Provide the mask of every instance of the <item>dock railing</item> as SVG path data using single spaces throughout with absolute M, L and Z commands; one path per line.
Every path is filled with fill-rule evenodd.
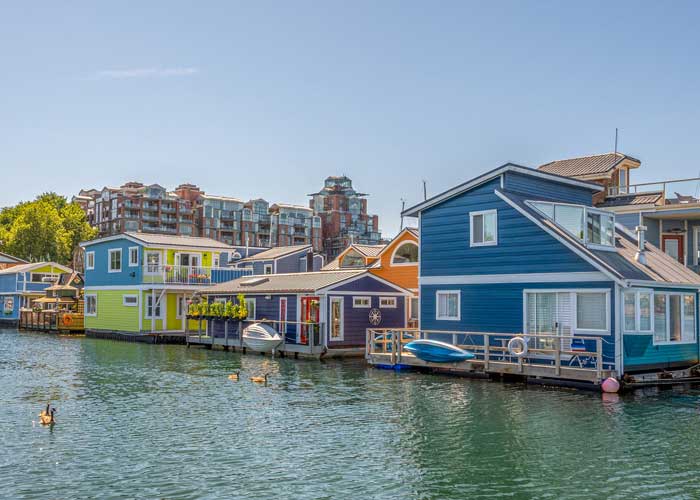
M 393 365 L 410 364 L 418 364 L 414 355 L 405 351 L 404 346 L 413 340 L 422 339 L 441 340 L 473 353 L 476 357 L 466 363 L 481 365 L 484 371 L 504 372 L 504 365 L 516 368 L 515 372 L 523 373 L 526 367 L 546 368 L 553 376 L 562 377 L 562 370 L 585 370 L 590 374 L 595 373 L 596 380 L 600 380 L 604 372 L 603 339 L 598 336 L 475 332 L 407 329 L 367 329 L 366 348 L 366 357 L 369 361 L 374 357 L 379 357 Z M 527 343 L 527 353 L 522 356 L 517 356 L 508 350 L 508 342 L 515 337 L 522 337 Z

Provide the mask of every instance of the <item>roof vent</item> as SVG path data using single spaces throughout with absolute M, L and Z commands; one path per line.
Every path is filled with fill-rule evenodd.
M 635 255 L 635 261 L 643 265 L 647 265 L 647 261 L 645 251 L 645 232 L 647 228 L 643 225 L 635 226 L 635 231 L 637 234 L 638 249 Z
M 255 286 L 266 282 L 269 281 L 269 278 L 263 277 L 255 277 L 257 278 L 248 279 L 240 282 L 241 287 L 242 286 Z

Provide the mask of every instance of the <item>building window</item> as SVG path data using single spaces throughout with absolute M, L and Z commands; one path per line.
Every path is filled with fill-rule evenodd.
M 405 242 L 398 247 L 393 254 L 391 262 L 395 265 L 414 264 L 418 263 L 418 245 L 412 242 Z
M 146 273 L 158 273 L 160 269 L 160 262 L 161 256 L 160 252 L 149 251 L 145 253 L 146 267 Z
M 343 315 L 343 307 L 344 299 L 341 297 L 332 297 L 330 304 L 331 313 L 330 316 L 330 340 L 336 341 L 340 341 L 344 340 Z
M 139 265 L 139 247 L 129 247 L 129 267 L 135 267 Z
M 436 320 L 460 320 L 460 291 L 436 291 Z
M 138 295 L 123 295 L 123 306 L 131 307 L 135 307 L 138 306 Z
M 396 308 L 397 306 L 397 298 L 395 297 L 380 297 L 379 302 L 380 308 Z
M 109 253 L 108 272 L 112 273 L 121 271 L 122 267 L 121 259 L 122 251 L 121 249 L 110 249 Z
M 93 294 L 85 294 L 85 316 L 97 316 L 97 295 Z
M 600 332 L 608 332 L 608 313 L 607 302 L 608 296 L 607 292 L 578 292 L 576 295 L 576 330 L 580 330 Z
M 256 318 L 256 299 L 254 298 L 246 298 L 245 301 L 247 311 L 247 315 L 246 319 L 249 320 L 255 320 Z
M 367 296 L 356 296 L 358 297 L 353 297 L 353 308 L 370 308 L 371 306 L 371 297 Z
M 264 267 L 264 274 L 268 275 L 273 273 L 273 265 L 271 264 L 265 264 Z
M 220 267 L 220 254 L 216 253 L 214 253 L 212 259 L 213 257 L 213 267 L 217 268 Z
M 155 297 L 151 294 L 146 295 L 146 319 L 157 319 L 162 318 L 161 300 L 157 297 Z
M 409 306 L 410 304 L 409 311 L 409 319 L 414 320 L 418 320 L 419 312 L 419 299 L 416 297 L 411 297 L 410 299 Z
M 588 209 L 587 211 L 587 240 L 588 244 L 608 246 L 609 247 L 614 245 L 614 226 L 615 220 L 613 215 L 603 212 L 599 212 Z
M 94 270 L 95 262 L 95 252 L 93 251 L 89 251 L 91 252 L 86 252 L 85 257 L 85 269 L 88 270 Z
M 56 273 L 30 273 L 30 281 L 36 283 L 56 282 L 60 276 Z
M 178 296 L 176 300 L 176 318 L 178 319 L 182 319 L 185 311 L 186 311 L 186 298 L 183 296 Z
M 625 332 L 641 332 L 652 333 L 652 316 L 651 312 L 652 292 L 645 290 L 631 290 L 623 293 L 623 304 L 624 314 L 623 327 Z
M 613 213 L 581 205 L 576 205 L 534 201 L 526 202 L 585 244 L 606 248 L 614 247 L 615 225 L 615 217 Z
M 695 342 L 696 311 L 695 306 L 695 294 L 667 293 L 654 292 L 654 344 L 687 343 Z
M 470 246 L 485 246 L 497 244 L 497 210 L 489 210 L 478 212 L 470 212 Z

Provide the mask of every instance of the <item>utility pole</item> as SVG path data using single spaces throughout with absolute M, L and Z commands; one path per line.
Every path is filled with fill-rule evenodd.
M 403 230 L 404 218 L 403 213 L 405 209 L 405 199 L 401 198 L 402 205 L 401 212 L 400 230 Z
M 427 182 L 425 179 L 421 182 L 423 183 L 423 187 L 424 201 L 427 200 Z

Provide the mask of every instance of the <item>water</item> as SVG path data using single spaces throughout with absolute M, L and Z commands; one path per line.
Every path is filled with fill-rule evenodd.
M 327 499 L 620 498 L 700 498 L 698 428 L 700 420 L 700 389 L 648 391 L 605 402 L 599 394 L 409 373 L 397 373 L 367 368 L 360 362 L 326 362 L 282 360 L 173 346 L 156 346 L 5 331 L 0 332 L 0 498 L 154 498 Z M 36 424 L 36 417 L 48 398 L 57 406 L 57 425 L 51 429 Z M 247 377 L 270 372 L 270 386 L 253 385 Z M 228 373 L 241 368 L 241 382 L 228 381 Z

